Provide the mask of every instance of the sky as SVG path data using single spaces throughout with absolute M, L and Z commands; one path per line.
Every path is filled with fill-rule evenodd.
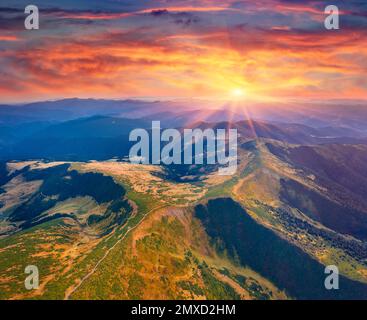
M 28 1 L 18 0 L 0 0 L 0 103 L 33 101 L 76 97 L 83 98 L 106 98 L 113 99 L 154 97 L 162 99 L 181 98 L 236 99 L 270 101 L 297 99 L 367 99 L 367 2 L 363 0 L 331 0 L 327 1 L 309 0 L 227 0 L 109 0 L 105 1 L 81 0 Z M 40 12 L 40 30 L 24 30 L 24 7 L 29 4 L 38 5 Z M 338 6 L 340 11 L 340 30 L 326 30 L 324 26 L 325 7 L 330 4 Z

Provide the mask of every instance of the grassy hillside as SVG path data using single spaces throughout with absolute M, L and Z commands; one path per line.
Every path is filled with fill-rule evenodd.
M 0 200 L 4 205 L 0 215 L 0 229 L 4 232 L 0 242 L 0 287 L 4 298 L 58 299 L 231 299 L 340 298 L 365 297 L 365 284 L 351 280 L 367 281 L 366 245 L 360 239 L 344 236 L 341 230 L 323 220 L 325 214 L 338 212 L 332 205 L 336 201 L 312 172 L 302 169 L 295 163 L 269 150 L 269 143 L 288 148 L 288 144 L 259 139 L 255 141 L 242 141 L 239 153 L 238 173 L 234 176 L 220 178 L 214 171 L 195 168 L 171 171 L 158 166 L 141 166 L 115 161 L 101 161 L 62 163 L 46 163 L 38 161 L 6 164 L 1 168 L 5 173 Z M 336 264 L 344 276 L 342 283 L 345 289 L 332 297 L 324 292 L 323 283 L 324 276 L 323 269 L 325 264 Z M 41 290 L 28 292 L 24 288 L 24 267 L 29 264 L 41 266 Z M 346 210 L 358 210 L 354 205 L 346 204 Z M 233 198 L 237 202 L 217 199 L 223 197 Z M 346 214 L 342 207 L 339 214 Z
M 237 257 L 242 265 L 247 265 L 275 283 L 281 289 L 285 290 L 292 297 L 300 299 L 367 299 L 367 284 L 352 281 L 344 277 L 340 277 L 340 290 L 329 291 L 324 288 L 325 275 L 323 266 L 315 260 L 310 257 L 299 248 L 289 243 L 270 230 L 255 222 L 239 204 L 228 198 L 222 199 L 210 200 L 206 206 L 200 205 L 196 207 L 196 215 L 203 223 L 208 234 L 212 239 L 222 250 L 226 250 L 233 258 Z
M 88 299 L 97 297 L 103 299 L 195 299 L 199 298 L 220 299 L 260 298 L 265 299 L 285 297 L 267 281 L 252 271 L 238 266 L 223 256 L 219 256 L 209 243 L 207 237 L 198 220 L 193 217 L 191 212 L 186 209 L 172 207 L 157 210 L 150 213 L 138 227 L 130 233 L 128 237 L 114 248 L 92 276 L 86 280 L 70 298 L 77 299 Z

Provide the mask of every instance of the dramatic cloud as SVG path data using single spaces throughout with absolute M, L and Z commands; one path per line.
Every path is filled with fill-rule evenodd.
M 24 30 L 24 8 L 27 2 L 3 0 L 0 9 L 0 76 L 0 92 L 3 101 L 21 101 L 68 97 L 103 97 L 118 98 L 135 96 L 148 97 L 193 97 L 224 98 L 236 88 L 242 88 L 249 99 L 338 98 L 367 98 L 366 66 L 367 48 L 367 6 L 365 1 L 333 1 L 341 9 L 340 30 L 329 31 L 324 28 L 324 15 L 325 1 L 263 0 L 224 1 L 158 0 L 113 0 L 97 2 L 87 1 L 43 1 L 40 5 L 40 30 Z

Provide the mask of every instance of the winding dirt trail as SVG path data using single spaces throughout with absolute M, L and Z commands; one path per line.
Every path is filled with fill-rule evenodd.
M 81 281 L 74 287 L 68 288 L 65 293 L 64 300 L 69 300 L 70 296 L 89 278 L 95 273 L 99 266 L 105 259 L 112 250 L 122 241 L 126 238 L 128 234 L 139 226 L 150 213 L 161 209 L 165 207 L 166 206 L 161 206 L 148 211 L 136 225 L 128 229 L 124 235 L 110 248 L 106 251 L 102 258 L 98 260 L 98 261 L 91 271 L 81 279 Z M 128 221 L 133 218 L 132 216 Z

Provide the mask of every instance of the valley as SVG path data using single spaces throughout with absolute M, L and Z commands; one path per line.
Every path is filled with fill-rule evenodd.
M 129 130 L 136 127 L 149 128 L 154 113 L 142 119 L 120 118 L 137 114 L 137 108 L 146 113 L 151 103 L 125 102 L 126 106 L 121 109 L 121 102 L 107 103 L 102 115 L 86 113 L 102 112 L 96 103 L 97 112 L 92 110 L 93 101 L 65 101 L 56 104 L 75 104 L 74 115 L 62 122 L 43 124 L 37 129 L 28 123 L 23 132 L 4 144 L 0 169 L 0 298 L 5 299 L 308 299 L 365 299 L 367 279 L 367 206 L 366 202 L 367 150 L 361 128 L 327 126 L 314 128 L 302 123 L 281 123 L 244 119 L 229 113 L 213 113 L 212 119 L 235 116 L 234 121 L 196 122 L 196 113 L 169 113 L 163 103 L 157 111 L 162 119 L 162 128 L 174 123 L 181 132 L 183 126 L 204 129 L 234 128 L 238 133 L 238 158 L 236 175 L 220 177 L 217 165 L 146 165 L 129 163 L 126 158 L 130 145 L 126 142 Z M 341 274 L 341 283 L 344 289 L 336 293 L 326 291 L 323 286 L 324 268 L 328 265 L 337 265 Z M 24 268 L 31 263 L 40 269 L 40 288 L 31 292 L 24 288 Z M 44 109 L 46 119 L 51 119 L 55 110 Z M 80 118 L 80 111 L 86 118 Z
M 363 297 L 364 287 L 363 283 L 367 283 L 366 244 L 360 240 L 329 229 L 326 223 L 308 214 L 306 208 L 289 202 L 284 193 L 284 181 L 303 186 L 313 192 L 325 194 L 325 189 L 309 174 L 275 156 L 268 147 L 272 141 L 259 139 L 246 141 L 240 150 L 239 173 L 232 177 L 218 177 L 211 173 L 198 174 L 191 182 L 178 182 L 170 179 L 170 171 L 160 166 L 136 165 L 118 161 L 64 162 L 9 162 L 6 169 L 15 177 L 1 187 L 6 191 L 0 195 L 3 205 L 2 218 L 1 261 L 6 261 L 9 254 L 13 254 L 16 245 L 18 258 L 14 265 L 0 264 L 0 271 L 4 297 L 11 298 L 94 299 L 226 299 L 349 298 L 355 292 Z M 319 286 L 324 275 L 322 264 L 338 264 L 342 273 L 349 278 L 342 278 L 347 290 L 339 296 L 328 296 Z M 41 288 L 36 292 L 26 292 L 20 285 L 26 260 L 42 267 L 44 276 Z M 12 206 L 19 193 L 14 193 L 21 175 L 22 189 L 29 183 L 38 182 L 25 194 L 23 204 Z M 83 182 L 94 178 L 107 179 L 99 190 L 84 188 L 94 182 Z M 221 227 L 217 230 L 214 209 L 224 214 L 221 219 L 241 219 L 236 222 L 218 222 Z M 239 240 L 230 244 L 224 227 L 227 223 L 235 228 L 231 233 Z M 282 268 L 286 268 L 287 282 L 282 276 Z M 30 217 L 29 213 L 33 204 L 37 210 Z M 14 280 L 19 286 L 9 286 Z M 76 194 L 74 184 L 80 185 Z M 265 256 L 269 259 L 268 266 L 264 261 Z M 287 259 L 294 262 L 287 267 Z M 247 231 L 251 233 L 243 239 Z M 26 209 L 27 217 L 22 214 Z

